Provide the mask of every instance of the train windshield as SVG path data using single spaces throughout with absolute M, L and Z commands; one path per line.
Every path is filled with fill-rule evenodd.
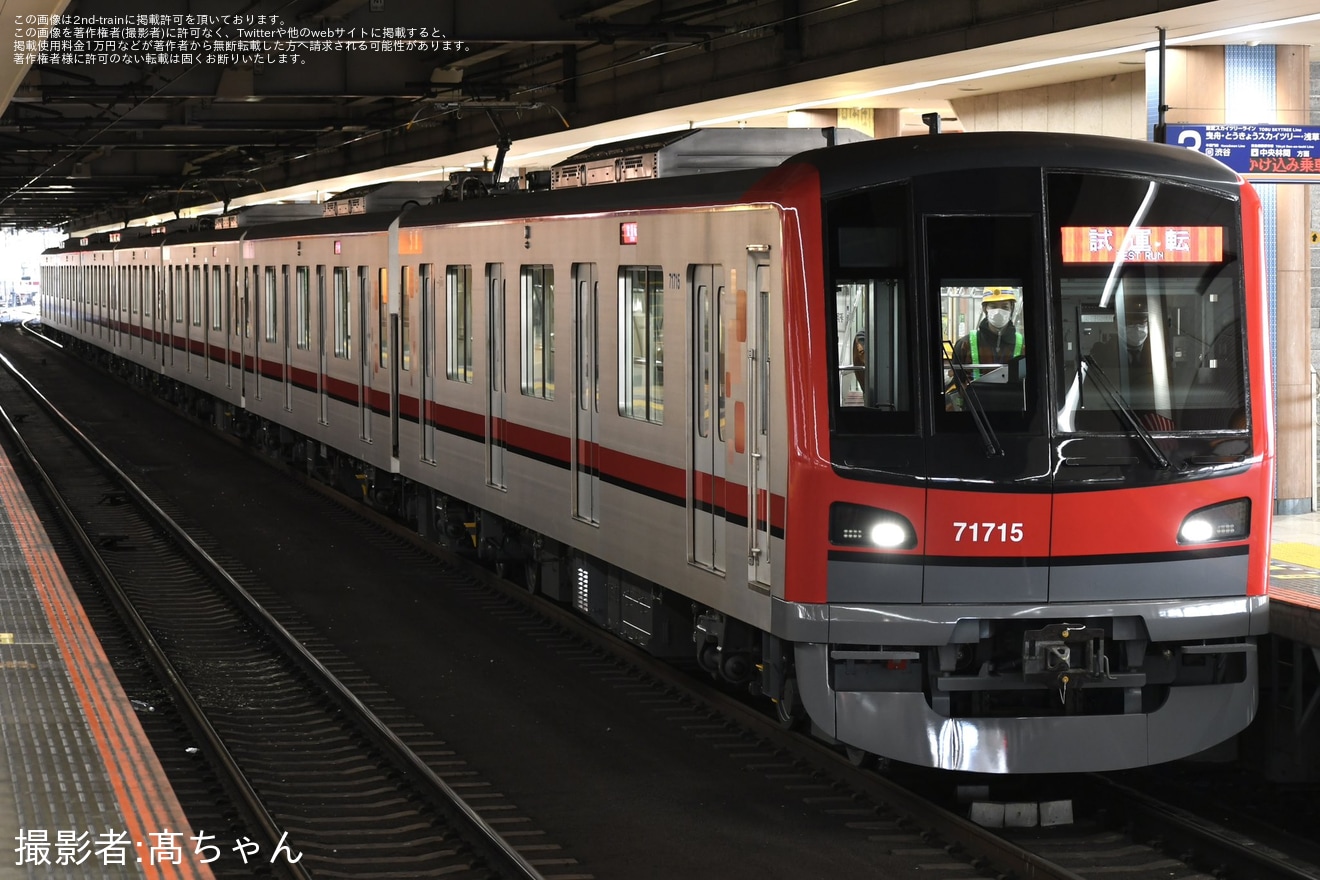
M 1172 461 L 1223 461 L 1250 453 L 1243 319 L 1245 303 L 1238 204 L 1230 195 L 1175 182 L 1104 172 L 1052 171 L 1028 167 L 997 170 L 992 179 L 975 170 L 944 173 L 846 193 L 827 203 L 828 343 L 833 461 L 838 468 L 942 479 L 1010 478 L 1025 467 L 1033 480 L 1052 481 L 1048 436 L 1067 444 L 1069 462 L 1096 467 L 1144 458 L 1162 470 Z M 1074 467 L 1065 479 L 1092 479 L 1092 473 Z
M 1223 197 L 1172 184 L 1095 174 L 1057 173 L 1046 179 L 1054 276 L 1057 287 L 1056 360 L 1061 381 L 1056 420 L 1059 433 L 1132 433 L 1155 439 L 1160 432 L 1244 432 L 1246 387 L 1242 335 L 1243 299 L 1235 204 Z

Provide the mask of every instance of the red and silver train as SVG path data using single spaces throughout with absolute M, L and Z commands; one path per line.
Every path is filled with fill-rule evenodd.
M 932 767 L 996 773 L 1081 771 L 1149 765 L 1196 753 L 1232 737 L 1252 720 L 1258 696 L 1256 639 L 1266 631 L 1268 553 L 1274 464 L 1272 398 L 1260 206 L 1252 189 L 1224 166 L 1187 150 L 1124 140 L 1031 133 L 986 133 L 849 143 L 803 152 L 772 167 L 533 192 L 417 202 L 393 210 L 213 229 L 72 240 L 47 255 L 42 279 L 45 326 L 143 381 L 415 524 L 422 532 L 469 547 L 657 655 L 693 657 L 712 673 L 772 698 L 785 725 L 803 721 L 851 751 Z M 998 356 L 959 340 L 989 330 L 1010 341 Z

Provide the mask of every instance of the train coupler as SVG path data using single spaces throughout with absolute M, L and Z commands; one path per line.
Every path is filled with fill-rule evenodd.
M 1077 688 L 1087 683 L 1113 678 L 1105 652 L 1105 632 L 1102 628 L 1076 624 L 1060 623 L 1046 626 L 1038 630 L 1025 631 L 1023 639 L 1023 677 L 1025 681 L 1048 685 L 1058 691 L 1061 702 L 1066 701 L 1068 688 Z

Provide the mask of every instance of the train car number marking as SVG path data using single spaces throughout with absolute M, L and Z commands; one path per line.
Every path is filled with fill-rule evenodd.
M 966 540 L 973 542 L 988 542 L 996 540 L 1017 543 L 1024 539 L 1023 523 L 1019 522 L 956 522 L 952 523 L 956 530 L 954 539 L 956 543 Z

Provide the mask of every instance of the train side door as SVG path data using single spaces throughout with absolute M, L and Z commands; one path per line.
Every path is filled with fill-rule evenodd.
M 317 376 L 316 380 L 318 399 L 318 419 L 321 424 L 328 424 L 328 396 L 326 385 L 328 367 L 326 339 L 327 312 L 326 308 L 327 290 L 325 265 L 317 265 L 317 297 L 316 301 L 317 315 Z
M 292 410 L 291 359 L 292 355 L 291 348 L 294 336 L 291 312 L 290 268 L 285 264 L 282 268 L 282 285 L 281 298 L 282 324 L 285 329 L 282 347 L 282 362 L 281 377 L 285 410 Z
M 126 274 L 125 267 L 115 264 L 112 270 L 114 281 L 111 294 L 111 308 L 112 312 L 111 335 L 113 349 L 117 351 L 123 347 L 123 313 L 120 306 L 127 300 L 123 293 L 127 285 L 125 279 Z
M 419 402 L 419 420 L 422 426 L 422 458 L 428 462 L 436 462 L 436 431 L 432 404 L 435 398 L 436 321 L 435 288 L 431 264 L 422 264 L 418 267 L 421 292 L 421 330 L 420 335 L 422 371 L 421 395 Z
M 176 360 L 176 349 L 178 345 L 177 325 L 182 319 L 183 308 L 182 303 L 186 269 L 182 266 L 173 266 L 171 274 L 171 284 L 168 296 L 168 312 L 165 318 L 164 349 L 168 362 L 168 366 L 173 367 Z
M 598 326 L 598 281 L 596 264 L 575 264 L 573 268 L 574 284 L 574 339 L 576 400 L 572 449 L 574 478 L 573 513 L 575 518 L 591 524 L 599 524 L 599 452 L 598 433 L 599 411 Z
M 746 381 L 747 417 L 746 421 L 748 509 L 747 542 L 748 581 L 754 589 L 768 590 L 771 584 L 771 502 L 769 412 L 773 391 L 770 385 L 770 290 L 769 246 L 759 245 L 748 247 L 747 335 L 748 353 Z
M 360 341 L 355 350 L 355 354 L 359 362 L 359 393 L 360 439 L 368 443 L 372 441 L 371 385 L 373 373 L 371 363 L 370 341 L 371 317 L 371 276 L 369 266 L 358 266 L 358 324 L 357 337 Z
M 160 268 L 152 266 L 147 268 L 147 280 L 143 283 L 148 286 L 143 292 L 143 332 L 149 336 L 152 349 L 149 360 L 153 364 L 160 363 L 160 345 L 161 283 Z
M 505 465 L 506 447 L 505 396 L 506 392 L 505 337 L 505 304 L 506 288 L 502 264 L 492 263 L 486 266 L 488 388 L 485 433 L 488 485 L 502 489 L 506 487 Z
M 258 266 L 244 268 L 243 288 L 240 294 L 242 298 L 242 330 L 237 323 L 233 329 L 234 350 L 237 354 L 240 386 L 240 399 L 245 401 L 248 384 L 247 371 L 247 357 L 249 346 L 252 351 L 252 362 L 256 372 L 252 384 L 255 397 L 260 398 L 260 364 L 262 352 L 262 335 L 267 332 L 265 324 L 269 312 L 262 311 L 265 300 L 262 294 L 262 268 Z M 253 314 L 257 325 L 248 342 L 247 329 L 251 324 Z M 264 294 L 269 297 L 271 292 Z
M 185 314 L 185 319 L 183 325 L 184 341 L 185 371 L 191 374 L 194 370 L 195 351 L 202 343 L 203 318 L 202 297 L 203 280 L 205 276 L 200 266 L 192 264 L 187 275 Z
M 723 373 L 722 312 L 721 305 L 724 282 L 723 267 L 711 265 L 695 265 L 689 272 L 693 351 L 691 402 L 692 454 L 689 459 L 688 490 L 691 559 L 697 566 L 721 573 L 725 570 L 725 460 L 722 377 Z
M 201 357 L 201 368 L 204 378 L 208 380 L 211 378 L 211 363 L 209 355 L 211 336 L 211 328 L 214 317 L 212 313 L 212 296 L 218 279 L 209 265 L 202 265 L 200 272 L 200 286 L 197 296 L 197 315 L 194 322 L 199 324 L 197 333 L 199 350 Z
M 223 272 L 223 288 L 213 296 L 217 307 L 222 315 L 213 324 L 218 330 L 220 350 L 224 359 L 225 388 L 233 388 L 233 367 L 228 348 L 233 326 L 232 304 L 237 284 L 237 269 L 226 263 Z
M 400 396 L 401 380 L 399 366 L 401 359 L 399 354 L 401 341 L 400 318 L 396 311 L 390 311 L 389 316 L 389 338 L 390 400 L 391 454 L 396 460 L 400 453 Z

